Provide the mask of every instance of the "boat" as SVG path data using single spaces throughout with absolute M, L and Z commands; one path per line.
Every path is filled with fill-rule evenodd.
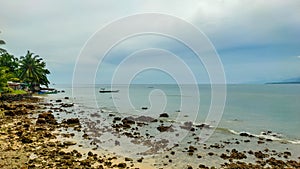
M 37 93 L 40 94 L 56 94 L 59 92 L 55 89 L 44 89 L 42 90 L 41 90 Z
M 120 91 L 118 90 L 107 90 L 104 88 L 100 88 L 102 89 L 98 92 L 103 93 L 116 93 Z

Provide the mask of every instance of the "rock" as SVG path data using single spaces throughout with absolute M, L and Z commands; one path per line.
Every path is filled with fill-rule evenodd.
M 43 118 L 38 118 L 36 122 L 36 124 L 46 124 L 46 120 Z
M 120 121 L 121 119 L 121 117 L 114 117 L 114 119 L 112 120 L 116 121 Z
M 193 167 L 188 165 L 187 168 L 188 169 L 193 169 Z
M 281 160 L 276 160 L 274 157 L 270 157 L 272 158 L 266 160 L 267 163 L 271 166 L 273 166 L 270 168 L 285 168 L 286 166 L 285 162 Z
M 126 163 L 119 163 L 117 167 L 122 168 L 126 168 Z
M 248 137 L 250 135 L 247 133 L 243 132 L 238 135 Z
M 235 159 L 243 159 L 248 157 L 243 153 L 241 152 L 238 152 L 236 149 L 232 149 L 230 156 L 230 158 Z
M 71 125 L 80 125 L 80 122 L 78 118 L 69 118 L 71 119 L 63 120 L 62 124 L 63 123 L 65 123 Z
M 88 156 L 93 156 L 93 154 L 90 150 L 88 153 Z
M 262 159 L 270 156 L 267 154 L 265 154 L 260 151 L 257 152 L 254 153 L 254 154 L 256 158 Z
M 64 141 L 63 144 L 67 146 L 76 145 L 77 143 L 73 141 Z
M 209 152 L 208 155 L 211 156 L 215 154 L 213 152 Z
M 144 122 L 154 122 L 157 120 L 153 118 L 148 116 L 140 116 L 136 118 L 134 118 L 135 121 Z
M 192 129 L 193 123 L 189 121 L 190 122 L 184 122 L 184 125 L 182 126 L 180 126 L 180 128 L 188 130 L 192 130 L 193 128 Z
M 120 146 L 120 142 L 117 140 L 115 140 L 115 146 Z
M 138 160 L 136 161 L 141 163 L 142 162 L 144 158 L 142 157 L 140 159 L 136 159 Z
M 266 142 L 259 140 L 257 142 L 258 144 L 262 144 Z
M 223 153 L 219 156 L 223 159 L 228 159 L 230 157 L 228 156 L 227 155 Z
M 157 126 L 157 130 L 161 131 L 159 132 L 164 132 L 169 131 L 170 132 L 174 132 L 174 128 L 173 130 L 172 125 L 168 126 L 164 126 L 162 125 L 158 127 Z
M 203 123 L 203 124 L 196 125 L 196 127 L 201 128 L 199 129 L 205 128 L 209 128 L 211 127 L 207 124 Z
M 88 133 L 87 135 L 86 133 L 81 136 L 85 139 L 89 139 Z
M 123 124 L 129 124 L 127 125 L 135 124 L 134 118 L 132 117 L 125 117 L 122 121 Z
M 21 142 L 24 143 L 32 143 L 34 141 L 30 139 L 31 138 L 25 137 L 21 137 Z
M 67 108 L 68 107 L 73 107 L 75 105 L 72 103 L 61 103 L 61 105 L 60 103 L 61 107 Z
M 288 151 L 284 152 L 284 155 L 291 156 L 291 152 L 286 152 Z
M 40 113 L 36 122 L 38 124 L 47 124 L 45 123 L 50 124 L 56 125 L 57 124 L 57 120 L 56 122 L 54 115 L 50 112 L 45 112 L 41 114 Z
M 168 118 L 170 116 L 166 113 L 162 113 L 162 115 L 161 113 L 159 117 L 163 117 Z
M 198 149 L 193 146 L 189 146 L 188 151 L 189 152 L 193 152 L 197 150 Z
M 55 147 L 57 145 L 53 142 L 49 142 L 46 144 L 50 147 Z
M 128 157 L 125 157 L 125 161 L 133 161 L 133 159 Z
M 204 168 L 202 169 L 207 169 L 209 167 L 204 166 L 206 165 L 200 164 L 199 167 L 200 169 Z

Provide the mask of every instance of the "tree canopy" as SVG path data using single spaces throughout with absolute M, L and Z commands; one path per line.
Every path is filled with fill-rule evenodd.
M 42 85 L 48 86 L 50 83 L 47 78 L 47 75 L 51 73 L 50 72 L 47 68 L 46 70 L 46 64 L 39 55 L 35 55 L 29 51 L 26 52 L 28 53 L 24 56 L 22 56 L 20 57 L 19 74 L 19 78 L 23 80 L 24 82 L 29 84 L 32 86 L 41 84 Z
M 28 51 L 27 52 L 25 56 L 21 56 L 20 59 L 9 53 L 4 49 L 0 47 L 0 92 L 7 88 L 7 81 L 19 81 L 25 83 L 27 83 L 32 90 L 36 86 L 44 85 L 48 87 L 50 83 L 47 77 L 48 74 L 50 74 L 50 71 L 46 68 L 46 64 L 40 56 Z M 0 39 L 0 45 L 4 45 L 5 41 Z

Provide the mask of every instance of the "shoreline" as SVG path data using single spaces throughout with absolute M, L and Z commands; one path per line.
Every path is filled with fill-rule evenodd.
M 114 154 L 110 151 L 98 146 L 101 142 L 101 140 L 96 141 L 97 135 L 93 135 L 89 130 L 97 130 L 97 128 L 93 128 L 92 123 L 86 122 L 79 117 L 75 117 L 76 113 L 80 114 L 80 112 L 73 111 L 74 104 L 70 102 L 68 97 L 63 97 L 59 99 L 46 101 L 48 98 L 19 101 L 15 101 L 11 103 L 1 102 L 1 108 L 5 108 L 5 116 L 0 118 L 1 124 L 1 130 L 0 145 L 1 157 L 0 168 L 72 168 L 76 167 L 81 168 L 91 167 L 98 168 L 170 168 L 233 168 L 237 167 L 252 168 L 295 168 L 300 167 L 299 157 L 295 156 L 291 150 L 286 150 L 272 147 L 268 144 L 281 146 L 285 144 L 260 138 L 254 138 L 248 135 L 244 134 L 236 136 L 230 136 L 231 139 L 203 144 L 198 144 L 197 140 L 193 142 L 187 140 L 187 144 L 173 146 L 168 148 L 162 141 L 150 142 L 145 135 L 140 129 L 133 131 L 127 130 L 136 125 L 160 125 L 161 121 L 153 122 L 149 121 L 149 117 L 140 117 L 140 119 L 133 119 L 129 117 L 120 117 L 116 114 L 107 113 L 109 119 L 115 119 L 115 122 L 108 121 L 109 128 L 111 133 L 117 133 L 122 138 L 131 139 L 135 140 L 135 144 L 147 144 L 150 148 L 147 154 L 136 157 L 128 157 Z M 190 134 L 196 133 L 194 127 L 186 123 L 186 129 L 191 130 Z M 257 144 L 257 150 L 250 150 L 246 148 L 250 144 Z M 160 127 L 160 132 L 173 133 L 167 128 Z M 121 148 L 122 144 L 115 142 L 115 146 L 110 148 Z M 95 117 L 102 115 L 101 112 L 92 114 Z M 61 119 L 62 112 L 68 116 Z M 84 142 L 92 144 L 85 147 Z M 136 137 L 134 133 L 140 133 Z M 164 150 L 160 153 L 158 150 Z M 140 120 L 144 120 L 142 124 Z
M 10 102 L 2 101 L 0 106 L 4 115 L 0 119 L 0 135 L 0 168 L 80 168 L 90 168 L 88 167 L 103 168 L 112 167 L 125 168 L 128 166 L 132 166 L 132 161 L 127 161 L 123 158 L 121 159 L 114 155 L 105 154 L 99 155 L 95 154 L 92 150 L 82 153 L 78 151 L 72 146 L 77 144 L 76 141 L 72 141 L 68 140 L 64 141 L 57 139 L 61 133 L 54 130 L 65 128 L 74 128 L 79 131 L 81 128 L 79 120 L 75 118 L 67 119 L 61 123 L 57 123 L 52 111 L 47 111 L 45 106 L 49 106 L 51 104 L 45 102 L 40 98 L 33 97 L 15 101 L 10 100 Z

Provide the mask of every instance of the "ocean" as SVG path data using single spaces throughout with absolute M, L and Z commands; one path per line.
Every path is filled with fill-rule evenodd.
M 246 145 L 238 143 L 228 145 L 227 148 L 235 148 L 246 151 L 245 148 L 253 150 L 258 150 L 267 148 L 271 149 L 273 148 L 279 151 L 289 150 L 293 151 L 292 158 L 297 159 L 300 155 L 300 84 L 243 84 L 227 85 L 225 105 L 223 112 L 214 112 L 222 117 L 218 124 L 214 126 L 209 126 L 210 124 L 206 119 L 211 106 L 221 106 L 219 105 L 211 105 L 211 85 L 197 85 L 198 91 L 195 91 L 195 86 L 189 85 L 181 86 L 169 84 L 134 84 L 129 86 L 123 85 L 78 85 L 74 86 L 70 85 L 58 85 L 52 86 L 60 91 L 64 89 L 64 93 L 61 92 L 55 95 L 49 95 L 47 99 L 52 100 L 61 99 L 67 96 L 71 98 L 64 101 L 76 104 L 66 113 L 55 114 L 61 119 L 71 117 L 77 117 L 81 119 L 83 123 L 83 133 L 87 133 L 92 139 L 88 141 L 80 140 L 81 144 L 86 148 L 95 147 L 114 153 L 121 155 L 133 157 L 146 156 L 162 156 L 165 152 L 171 149 L 183 153 L 186 147 L 192 144 L 202 150 L 200 154 L 208 151 L 206 146 L 230 140 L 233 142 L 241 142 L 246 138 L 239 135 L 242 133 L 246 133 L 257 139 L 260 138 L 272 140 L 263 145 L 257 145 L 255 140 Z M 133 137 L 127 137 L 118 133 L 111 127 L 114 122 L 114 117 L 128 117 L 130 116 L 135 117 L 146 116 L 160 120 L 155 123 L 150 122 L 146 125 L 141 126 L 136 130 L 142 136 L 138 141 Z M 208 136 L 207 140 L 201 143 L 201 129 L 192 132 L 185 130 L 184 126 L 190 126 L 194 126 L 206 124 L 213 134 Z M 183 159 L 192 164 L 196 160 L 188 156 L 179 155 L 177 158 L 177 164 L 172 164 L 178 167 Z M 202 159 L 206 165 L 219 164 L 221 160 L 216 160 L 208 156 Z M 156 130 L 158 125 L 171 126 L 174 131 L 168 132 L 160 132 Z M 113 93 L 100 93 L 99 90 L 119 90 L 119 92 Z M 168 118 L 158 117 L 163 113 L 168 114 Z M 215 153 L 221 153 L 221 150 L 213 150 L 209 149 Z M 73 139 L 82 139 L 79 137 Z

